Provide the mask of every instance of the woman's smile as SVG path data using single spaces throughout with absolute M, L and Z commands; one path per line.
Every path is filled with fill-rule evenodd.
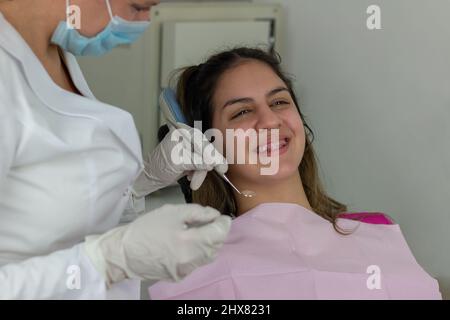
M 270 156 L 278 154 L 280 156 L 287 152 L 287 151 L 289 147 L 290 138 L 286 137 L 282 137 L 279 141 L 275 142 L 268 141 L 267 143 L 259 145 L 256 150 L 256 152 L 260 155 L 265 155 Z

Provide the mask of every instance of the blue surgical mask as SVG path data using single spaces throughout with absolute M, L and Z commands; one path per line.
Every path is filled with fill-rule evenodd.
M 70 26 L 68 22 L 62 21 L 59 24 L 52 37 L 51 42 L 59 46 L 63 49 L 77 56 L 100 56 L 109 52 L 114 48 L 120 45 L 125 45 L 130 44 L 137 40 L 146 30 L 150 26 L 150 21 L 139 21 L 135 22 L 125 20 L 117 16 L 113 16 L 111 7 L 110 0 L 105 0 L 111 20 L 104 30 L 95 36 L 90 38 L 83 36 L 75 29 Z M 67 0 L 66 6 L 69 8 L 69 0 Z

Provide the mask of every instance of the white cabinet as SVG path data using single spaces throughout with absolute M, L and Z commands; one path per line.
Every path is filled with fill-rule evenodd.
M 162 61 L 161 84 L 163 87 L 167 85 L 167 81 L 172 71 L 179 68 L 200 63 L 214 53 L 219 51 L 228 49 L 237 46 L 263 46 L 272 47 L 271 26 L 270 21 L 258 21 L 250 20 L 248 21 L 225 21 L 177 22 L 171 21 L 163 23 L 162 34 Z

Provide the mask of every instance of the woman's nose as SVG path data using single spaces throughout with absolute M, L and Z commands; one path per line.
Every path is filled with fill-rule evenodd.
M 267 105 L 262 108 L 259 109 L 257 113 L 258 118 L 256 128 L 257 130 L 262 129 L 270 129 L 277 128 L 281 127 L 282 121 L 280 117 L 270 108 L 271 107 Z

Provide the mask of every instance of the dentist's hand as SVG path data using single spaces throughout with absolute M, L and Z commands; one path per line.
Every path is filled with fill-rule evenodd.
M 146 280 L 173 280 L 178 281 L 186 276 L 199 266 L 212 262 L 223 243 L 229 231 L 231 224 L 231 218 L 221 214 L 215 209 L 194 204 L 184 205 L 167 205 L 145 214 L 128 225 L 117 227 L 102 235 L 87 237 L 84 246 L 86 253 L 98 271 L 103 275 L 108 286 L 127 278 Z
M 148 194 L 159 189 L 167 186 L 175 182 L 182 177 L 187 175 L 191 182 L 190 186 L 192 190 L 197 190 L 203 182 L 206 176 L 208 171 L 214 170 L 221 174 L 225 173 L 229 169 L 226 160 L 221 154 L 199 129 L 178 123 L 178 130 L 169 125 L 170 131 L 161 142 L 149 155 L 148 162 L 145 163 L 145 174 L 140 177 L 134 186 L 135 190 L 143 190 L 142 194 Z

